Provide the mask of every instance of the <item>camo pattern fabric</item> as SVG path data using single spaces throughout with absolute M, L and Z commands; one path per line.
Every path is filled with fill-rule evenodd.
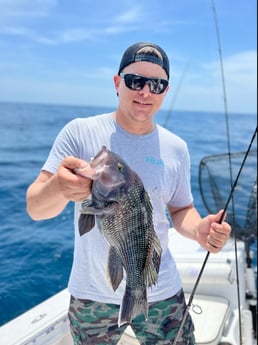
M 102 303 L 86 300 L 77 299 L 71 296 L 69 311 L 69 316 L 71 331 L 75 345 L 116 345 L 121 337 L 128 324 L 118 327 L 117 323 L 120 305 Z M 177 334 L 186 306 L 183 290 L 180 290 L 176 295 L 163 301 L 153 303 L 149 303 L 149 307 L 148 320 L 146 321 L 143 314 L 138 316 L 132 322 L 131 326 L 136 335 L 137 339 L 141 345 L 167 345 L 172 344 Z M 195 345 L 194 333 L 194 328 L 190 314 L 188 314 L 184 326 L 178 339 L 177 345 Z

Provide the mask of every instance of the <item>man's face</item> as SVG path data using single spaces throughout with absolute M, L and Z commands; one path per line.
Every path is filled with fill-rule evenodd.
M 155 94 L 150 91 L 150 87 L 148 81 L 141 90 L 132 90 L 126 86 L 125 81 L 122 77 L 116 75 L 114 78 L 115 87 L 117 92 L 119 96 L 119 110 L 122 116 L 126 118 L 129 121 L 133 121 L 138 124 L 142 123 L 142 126 L 146 121 L 146 125 L 151 122 L 154 115 L 160 108 L 162 104 L 164 98 L 167 92 L 169 87 L 167 87 L 163 93 L 159 94 Z M 160 66 L 156 64 L 149 62 L 142 61 L 133 63 L 124 68 L 123 73 L 128 74 L 137 74 L 149 78 L 168 79 L 165 70 Z

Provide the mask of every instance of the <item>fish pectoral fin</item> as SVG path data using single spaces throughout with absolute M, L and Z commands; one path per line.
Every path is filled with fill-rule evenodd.
M 123 278 L 123 265 L 121 259 L 116 250 L 114 247 L 110 247 L 108 258 L 107 270 L 107 279 L 115 292 L 116 290 L 120 284 Z
M 89 232 L 95 225 L 95 216 L 91 214 L 81 214 L 79 218 L 78 226 L 79 228 L 79 232 L 80 236 L 84 235 L 84 234 Z

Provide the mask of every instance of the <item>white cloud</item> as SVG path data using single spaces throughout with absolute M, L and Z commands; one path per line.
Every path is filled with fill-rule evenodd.
M 223 92 L 221 70 L 220 61 L 218 60 L 200 65 L 196 62 L 189 65 L 183 77 L 179 70 L 174 70 L 171 82 L 170 98 L 174 99 L 173 103 L 176 109 L 182 109 L 195 110 L 204 109 L 216 111 L 224 111 L 224 96 Z M 226 90 L 226 99 L 229 112 L 243 112 L 256 113 L 257 109 L 257 51 L 245 51 L 223 58 L 223 66 Z M 166 106 L 169 104 L 166 100 Z
M 54 45 L 70 42 L 84 41 L 85 40 L 92 39 L 93 35 L 100 34 L 100 31 L 96 31 L 85 28 L 73 28 L 61 31 L 51 32 L 47 34 L 42 34 L 37 32 L 37 30 L 22 26 L 15 26 L 9 25 L 11 26 L 6 26 L 0 27 L 0 34 L 4 35 L 15 36 L 22 36 L 26 38 L 32 39 L 33 41 L 45 44 Z
M 2 28 L 0 28 L 0 33 L 6 35 L 26 36 L 33 36 L 33 31 L 27 28 L 20 26 L 21 27 L 15 26 L 6 26 Z
M 0 17 L 19 17 L 36 16 L 40 16 L 47 15 L 57 4 L 57 0 L 0 0 L 0 7 L 1 9 L 0 14 L 1 12 Z
M 245 51 L 227 57 L 223 59 L 224 78 L 226 90 L 226 96 L 228 100 L 229 105 L 234 105 L 234 111 L 237 111 L 237 109 L 242 108 L 242 103 L 244 102 L 250 111 L 255 112 L 257 105 L 257 98 L 256 94 L 257 88 L 257 51 Z M 214 79 L 219 76 L 221 76 L 220 71 L 220 67 L 219 63 L 211 64 L 211 69 Z M 221 84 L 221 91 L 222 89 L 222 84 Z
M 85 28 L 72 28 L 70 29 L 64 30 L 60 32 L 54 33 L 50 33 L 48 36 L 36 35 L 35 38 L 38 42 L 48 44 L 60 44 L 72 42 L 78 42 L 87 40 L 91 40 L 98 32 L 99 31 L 92 30 Z
M 225 61 L 225 68 L 228 78 L 231 82 L 241 83 L 244 82 L 244 83 L 255 82 L 257 81 L 257 52 L 255 51 L 246 51 L 248 52 L 244 52 L 228 57 Z
M 113 18 L 114 22 L 123 24 L 130 23 L 138 22 L 142 17 L 143 10 L 142 7 L 138 6 L 134 6 L 134 7 L 128 10 L 126 10 Z
M 57 4 L 57 0 L 9 0 L 0 0 L 0 20 L 2 16 L 6 19 L 0 23 L 0 34 L 12 36 L 22 36 L 31 40 L 48 45 L 55 45 L 72 42 L 78 42 L 88 40 L 108 35 L 115 35 L 134 30 L 137 22 L 139 22 L 141 15 L 141 7 L 137 6 L 112 17 L 108 17 L 107 20 L 97 24 L 89 21 L 83 26 L 77 26 L 72 23 L 65 23 L 66 27 L 64 29 L 60 26 L 53 26 L 55 29 L 44 31 L 35 25 L 31 26 L 25 17 L 32 16 L 40 16 L 47 15 L 51 16 L 51 11 Z M 13 18 L 18 16 L 25 20 L 18 21 Z
M 50 45 L 55 45 L 73 42 L 79 42 L 101 38 L 112 35 L 118 35 L 144 29 L 147 30 L 149 26 L 153 29 L 152 25 L 154 14 L 151 10 L 147 10 L 138 5 L 127 5 L 122 9 L 109 16 L 102 20 L 93 18 L 98 18 L 98 16 L 91 18 L 82 25 L 81 20 L 77 22 L 70 19 L 74 16 L 69 17 L 70 21 L 60 23 L 60 17 L 58 21 L 54 21 L 54 10 L 58 4 L 57 0 L 0 0 L 0 34 L 7 36 L 22 36 L 35 42 Z M 41 26 L 46 22 L 40 21 L 39 26 L 35 18 L 42 16 L 47 16 L 50 23 L 49 27 Z M 164 30 L 164 21 L 155 22 L 155 31 Z M 62 4 L 60 3 L 60 9 Z
M 0 0 L 0 34 L 7 36 L 22 36 L 26 38 L 29 38 L 35 41 L 40 41 L 40 37 L 44 42 L 44 38 L 37 34 L 36 30 L 31 28 L 31 22 L 35 22 L 35 18 L 50 16 L 52 12 L 57 5 L 57 0 Z
M 255 73 L 256 77 L 257 65 L 257 51 L 251 50 L 253 51 L 247 51 L 241 52 L 222 58 L 223 68 L 227 77 L 227 78 L 233 80 L 235 76 L 239 77 L 239 75 L 249 75 Z M 205 64 L 202 66 L 214 76 L 218 75 L 218 71 L 220 70 L 220 61 L 217 61 Z

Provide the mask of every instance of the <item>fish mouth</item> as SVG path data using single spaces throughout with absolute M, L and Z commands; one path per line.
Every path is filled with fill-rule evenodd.
M 110 168 L 110 165 L 106 164 L 102 165 L 104 166 L 96 166 L 94 169 L 96 178 L 97 177 L 99 177 L 105 170 Z
M 105 163 L 108 161 L 109 157 L 107 148 L 104 146 L 103 145 L 102 149 L 96 157 L 91 159 L 89 165 L 90 163 L 90 167 L 94 169 L 97 173 L 101 173 L 105 168 L 109 167 L 109 164 Z

